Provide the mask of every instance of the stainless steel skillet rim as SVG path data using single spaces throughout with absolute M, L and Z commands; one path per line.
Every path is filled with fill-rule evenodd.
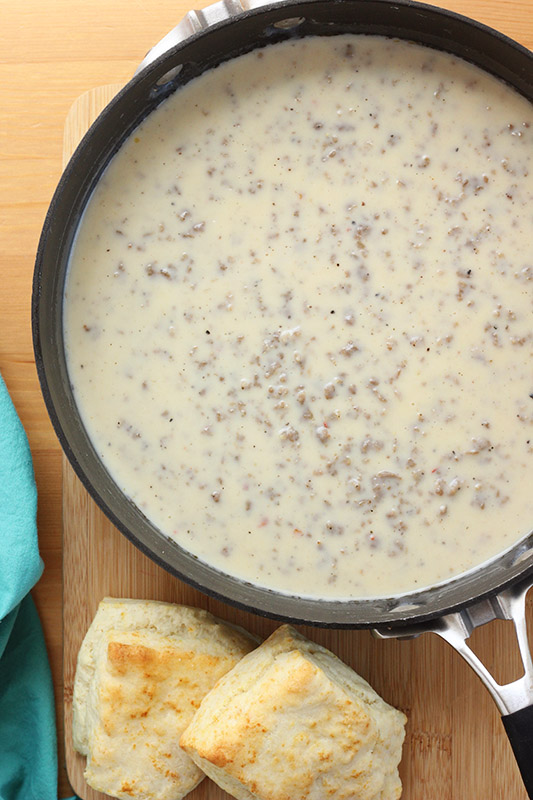
M 49 339 L 50 327 L 45 324 L 42 298 L 46 279 L 42 272 L 55 254 L 50 255 L 58 211 L 64 203 L 63 192 L 94 148 L 94 125 L 69 165 L 55 195 L 45 224 L 37 258 L 32 311 L 36 361 L 46 403 L 60 441 L 75 470 L 98 504 L 119 529 L 144 552 L 166 569 L 205 592 L 247 610 L 281 619 L 327 627 L 351 627 L 403 626 L 407 623 L 423 623 L 492 595 L 533 572 L 533 534 L 490 563 L 441 585 L 393 598 L 375 598 L 350 601 L 335 601 L 294 597 L 241 582 L 205 565 L 159 534 L 138 512 L 136 518 L 131 504 L 124 499 L 117 505 L 117 495 L 121 494 L 101 465 L 92 463 L 97 457 L 83 430 L 79 431 L 73 446 L 71 414 L 77 414 L 63 364 L 63 374 L 52 374 L 50 366 L 51 352 Z M 181 56 L 186 63 L 186 52 L 208 33 L 229 28 L 253 18 L 260 18 L 270 25 L 296 14 L 314 15 L 312 10 L 327 4 L 306 0 L 291 3 L 281 2 L 239 13 L 238 18 L 219 22 L 204 31 L 198 31 L 184 43 L 176 45 L 171 52 L 162 54 L 122 91 L 95 125 L 104 126 L 120 116 L 120 109 L 126 107 L 134 85 L 150 86 L 154 105 L 176 88 L 171 81 L 155 89 L 155 84 Z M 416 14 L 431 13 L 447 20 L 459 20 L 477 32 L 488 29 L 452 13 L 406 0 L 394 3 L 383 0 L 333 2 L 329 0 L 330 9 L 372 7 Z M 525 55 L 529 52 L 495 32 L 497 39 Z M 56 290 L 55 305 L 60 306 L 62 293 Z M 74 201 L 78 202 L 84 186 L 79 186 Z M 60 291 L 63 281 L 56 273 L 55 279 Z M 57 342 L 60 357 L 64 358 L 61 340 Z M 61 312 L 55 309 L 56 324 Z M 137 118 L 128 133 L 139 123 Z M 65 237 L 60 240 L 65 251 Z

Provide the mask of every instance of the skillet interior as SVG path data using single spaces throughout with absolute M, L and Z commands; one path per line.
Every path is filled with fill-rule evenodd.
M 533 97 L 532 53 L 497 33 L 457 15 L 407 0 L 392 3 L 387 0 L 305 0 L 278 4 L 250 11 L 198 34 L 155 61 L 126 86 L 100 116 L 78 148 L 63 175 L 45 221 L 36 261 L 32 314 L 35 355 L 45 401 L 59 439 L 76 472 L 97 503 L 118 528 L 147 555 L 174 574 L 206 592 L 241 607 L 281 619 L 338 627 L 370 627 L 421 622 L 465 605 L 477 598 L 496 592 L 514 580 L 533 571 L 533 533 L 490 563 L 444 584 L 429 589 L 391 598 L 374 598 L 347 602 L 292 597 L 239 581 L 203 563 L 161 534 L 121 492 L 100 462 L 79 418 L 67 374 L 62 332 L 63 287 L 71 246 L 87 201 L 108 162 L 140 121 L 181 85 L 220 62 L 289 36 L 332 35 L 346 32 L 387 35 L 416 41 L 463 57 L 510 83 L 531 101 Z M 164 77 L 177 64 L 184 66 L 176 77 L 165 82 Z M 297 24 L 287 27 L 276 27 L 279 22 L 296 17 Z

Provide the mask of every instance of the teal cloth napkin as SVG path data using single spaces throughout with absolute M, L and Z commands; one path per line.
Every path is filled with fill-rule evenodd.
M 29 445 L 4 383 L 0 375 L 0 800 L 57 800 L 57 751 L 53 688 L 43 634 L 35 606 L 29 592 L 42 574 L 43 564 L 38 551 L 36 520 L 37 496 Z

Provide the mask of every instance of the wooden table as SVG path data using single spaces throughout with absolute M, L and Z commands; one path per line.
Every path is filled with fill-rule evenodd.
M 29 437 L 39 492 L 38 524 L 41 553 L 45 563 L 44 575 L 33 592 L 44 627 L 54 680 L 59 734 L 59 797 L 71 792 L 64 767 L 62 732 L 62 619 L 61 454 L 41 397 L 33 359 L 30 320 L 30 300 L 33 263 L 42 221 L 61 171 L 62 135 L 66 113 L 77 96 L 98 85 L 126 82 L 149 47 L 170 30 L 190 7 L 184 0 L 28 0 L 0 0 L 0 277 L 0 368 Z M 533 0 L 441 0 L 440 5 L 475 18 L 502 31 L 528 47 L 533 48 Z M 493 724 L 487 724 L 487 738 L 493 733 Z M 487 795 L 478 800 L 492 800 Z

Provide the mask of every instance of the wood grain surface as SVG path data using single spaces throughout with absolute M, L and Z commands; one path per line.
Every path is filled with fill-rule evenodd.
M 42 223 L 62 167 L 62 133 L 66 115 L 75 98 L 92 88 L 111 83 L 125 83 L 145 53 L 191 8 L 187 0 L 58 0 L 1 0 L 0 5 L 0 312 L 0 369 L 26 430 L 32 451 L 39 494 L 38 524 L 40 548 L 46 571 L 33 592 L 43 624 L 55 689 L 58 727 L 59 797 L 72 793 L 66 773 L 63 736 L 62 515 L 62 454 L 42 401 L 33 359 L 30 317 L 31 283 L 35 253 Z M 389 699 L 405 709 L 410 718 L 402 772 L 407 788 L 404 797 L 425 800 L 524 800 L 525 796 L 495 708 L 478 681 L 462 661 L 433 636 L 406 643 L 376 642 L 366 633 L 330 633 L 323 639 L 335 652 L 348 660 Z M 85 567 L 72 602 L 65 610 L 65 632 L 77 626 L 78 636 L 95 608 L 97 597 L 108 592 L 182 600 L 182 587 L 140 556 L 102 520 L 87 498 L 73 489 L 79 508 L 70 505 L 71 527 L 80 522 L 79 563 Z M 441 0 L 440 5 L 491 25 L 528 47 L 533 48 L 533 3 L 529 0 Z M 500 622 L 474 633 L 474 647 L 499 680 L 514 678 L 517 666 L 513 637 L 507 623 Z M 96 520 L 103 537 L 96 560 L 106 559 L 106 573 L 90 572 L 90 554 L 82 538 Z M 197 603 L 211 608 L 231 620 L 235 612 L 196 595 Z M 274 625 L 251 616 L 248 627 L 267 633 Z M 136 569 L 134 584 L 125 581 L 122 569 Z M 93 111 L 106 95 L 104 91 L 92 95 Z M 69 638 L 70 658 L 75 644 L 75 634 Z M 66 593 L 69 572 L 65 567 Z M 75 481 L 68 473 L 64 482 Z

